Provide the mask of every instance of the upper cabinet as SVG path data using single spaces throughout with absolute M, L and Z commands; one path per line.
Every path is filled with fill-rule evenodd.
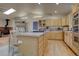
M 61 26 L 61 21 L 63 20 L 59 19 L 49 19 L 47 20 L 46 21 L 46 26 Z
M 39 26 L 41 27 L 45 27 L 46 25 L 46 20 L 39 20 Z
M 78 10 L 79 9 L 78 4 L 74 4 L 72 5 L 72 9 L 71 13 L 63 17 L 62 18 L 62 26 L 67 26 L 72 27 L 72 18 L 73 14 L 75 14 Z
M 47 20 L 46 21 L 46 26 L 51 26 L 51 20 L 49 19 Z
M 62 19 L 62 26 L 66 26 L 69 25 L 69 21 L 67 16 L 64 16 Z
M 62 26 L 61 22 L 62 24 L 62 19 L 48 19 L 44 20 L 40 20 L 39 23 L 41 27 L 54 26 Z
M 78 8 L 78 4 L 73 4 L 72 7 L 72 14 L 73 14 L 78 11 L 79 7 Z
M 51 26 L 61 26 L 61 19 L 52 19 L 51 22 Z

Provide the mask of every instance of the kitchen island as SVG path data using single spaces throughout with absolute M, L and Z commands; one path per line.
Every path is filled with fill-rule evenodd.
M 22 41 L 20 45 L 18 46 L 19 48 L 20 53 L 25 56 L 43 56 L 45 51 L 45 45 L 46 47 L 45 42 L 48 40 L 44 39 L 44 33 L 38 33 L 40 32 L 36 33 L 32 32 L 30 33 L 18 33 L 17 36 L 18 40 Z

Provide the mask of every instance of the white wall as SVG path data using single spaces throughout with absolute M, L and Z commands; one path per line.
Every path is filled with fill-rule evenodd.
M 0 27 L 4 27 L 6 23 L 4 19 L 0 19 Z M 12 18 L 9 22 L 8 27 L 13 27 L 13 21 Z
M 0 27 L 3 27 L 4 26 L 3 22 L 4 23 L 2 19 L 0 19 Z
M 30 19 L 26 20 L 27 25 L 28 27 L 28 31 L 31 32 L 32 32 L 33 27 L 32 23 L 33 25 L 33 20 L 28 20 Z

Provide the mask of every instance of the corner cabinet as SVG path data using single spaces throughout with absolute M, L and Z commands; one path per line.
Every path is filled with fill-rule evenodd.
M 65 31 L 64 34 L 64 40 L 67 45 L 71 47 L 73 44 L 72 45 L 73 37 L 73 32 L 71 31 Z

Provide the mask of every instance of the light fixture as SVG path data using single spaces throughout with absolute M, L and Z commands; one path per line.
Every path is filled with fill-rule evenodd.
M 33 16 L 33 18 L 41 18 L 43 16 L 39 15 L 41 16 Z
M 56 3 L 56 5 L 59 5 L 59 3 Z
M 37 3 L 40 5 L 42 3 Z
M 16 10 L 12 8 L 10 8 L 10 9 L 4 12 L 2 12 L 6 15 L 10 15 L 10 14 L 15 12 Z

